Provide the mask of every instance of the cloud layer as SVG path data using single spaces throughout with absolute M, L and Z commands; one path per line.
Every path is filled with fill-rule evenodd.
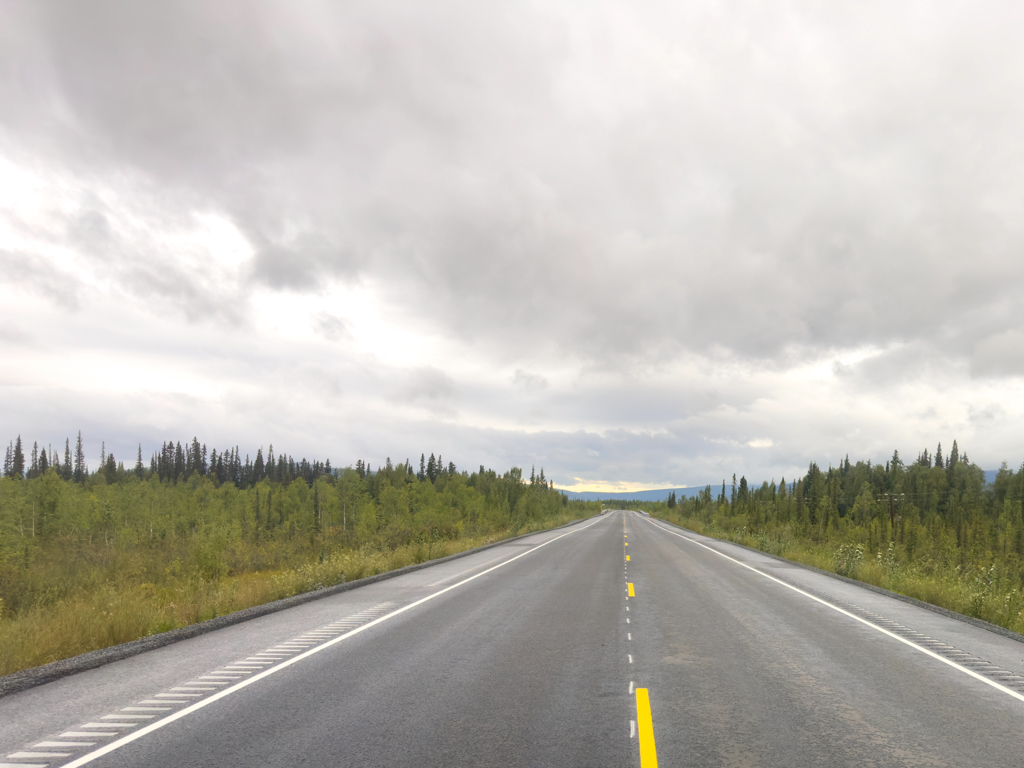
M 1024 372 L 1024 173 L 1021 10 L 1015 6 L 778 3 L 441 3 L 6 3 L 0 13 L 0 292 L 9 311 L 0 339 L 9 368 L 1 377 L 4 429 L 52 441 L 81 426 L 126 452 L 134 445 L 196 433 L 217 445 L 246 441 L 346 461 L 437 449 L 455 461 L 542 465 L 557 482 L 703 483 L 736 470 L 757 478 L 790 474 L 815 460 L 908 453 L 957 437 L 978 461 L 1020 460 L 1020 377 Z

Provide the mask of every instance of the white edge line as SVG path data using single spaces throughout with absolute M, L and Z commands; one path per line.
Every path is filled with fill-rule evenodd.
M 63 764 L 61 768 L 77 768 L 190 714 L 314 654 L 324 650 L 343 640 L 353 636 L 508 564 L 566 536 L 582 531 L 602 520 L 598 519 L 588 524 L 562 534 L 481 572 L 384 615 L 302 653 L 294 656 L 272 667 L 245 679 L 204 699 L 131 733 L 92 752 L 86 754 L 70 762 Z
M 659 525 L 651 520 L 646 520 L 653 526 L 706 549 L 751 571 L 838 612 L 880 633 L 896 640 L 959 671 L 988 685 L 1024 703 L 1024 695 L 1002 685 L 899 635 L 889 631 L 838 606 L 768 574 L 689 537 Z

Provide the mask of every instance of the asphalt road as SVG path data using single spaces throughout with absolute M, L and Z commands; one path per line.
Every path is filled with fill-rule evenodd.
M 1024 764 L 1024 643 L 751 551 L 685 532 L 634 513 L 615 512 L 563 529 L 545 533 L 178 643 L 0 699 L 0 765 L 189 766 L 641 766 L 688 766 L 1007 766 Z

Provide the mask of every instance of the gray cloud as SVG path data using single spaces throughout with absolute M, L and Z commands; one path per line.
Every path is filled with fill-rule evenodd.
M 533 391 L 542 390 L 548 388 L 550 384 L 547 378 L 542 375 L 519 369 L 516 370 L 512 378 L 512 383 L 517 386 L 522 387 L 528 391 Z
M 643 46 L 671 61 L 622 61 L 639 42 L 612 38 L 605 60 L 580 69 L 603 30 L 599 13 L 553 7 L 545 13 L 512 4 L 497 14 L 453 5 L 306 4 L 259 3 L 242 14 L 231 4 L 47 5 L 18 10 L 36 48 L 30 60 L 47 77 L 7 78 L 8 103 L 29 103 L 25 118 L 7 117 L 20 140 L 38 131 L 69 160 L 108 172 L 126 165 L 228 211 L 258 246 L 253 278 L 280 289 L 314 290 L 335 277 L 372 272 L 393 283 L 396 295 L 420 305 L 441 296 L 429 319 L 449 332 L 517 354 L 531 335 L 590 358 L 652 359 L 722 345 L 746 356 L 771 358 L 789 345 L 822 348 L 925 338 L 960 356 L 973 344 L 965 334 L 1002 332 L 1019 309 L 1021 227 L 1012 164 L 1018 161 L 1019 87 L 1005 62 L 1021 57 L 1009 26 L 1012 5 L 984 18 L 953 5 L 927 19 L 886 8 L 887 34 L 873 24 L 880 9 L 762 9 L 750 16 L 653 6 L 629 15 Z M 1002 302 L 1007 312 L 993 327 L 973 330 L 962 320 Z M 74 133 L 46 112 L 57 101 L 72 112 Z M 616 312 L 604 311 L 593 296 L 616 298 Z
M 29 254 L 16 253 L 0 249 L 0 280 L 37 293 L 61 307 L 68 310 L 76 310 L 79 305 L 80 280 L 64 271 L 51 269 L 45 260 Z
M 428 366 L 420 368 L 409 373 L 401 384 L 398 390 L 398 398 L 402 401 L 424 406 L 442 415 L 455 415 L 451 405 L 456 392 L 456 386 L 454 380 L 444 372 L 436 368 Z
M 791 428 L 805 409 L 777 378 L 822 363 L 832 379 L 799 397 L 842 397 L 851 410 L 885 396 L 894 412 L 934 413 L 900 422 L 883 439 L 916 438 L 936 423 L 986 429 L 1019 419 L 1009 406 L 995 419 L 988 403 L 1013 393 L 1024 370 L 1024 178 L 1021 8 L 1013 4 L 932 6 L 763 4 L 615 3 L 477 6 L 454 2 L 308 2 L 285 3 L 6 3 L 0 11 L 0 158 L 40 173 L 61 195 L 26 213 L 3 211 L 2 280 L 58 309 L 101 318 L 95 295 L 151 313 L 204 326 L 224 357 L 236 355 L 237 334 L 269 333 L 251 307 L 263 294 L 324 299 L 340 286 L 370 286 L 395 321 L 423 339 L 443 339 L 453 359 L 381 364 L 359 381 L 367 393 L 418 406 L 446 425 L 472 410 L 475 428 L 459 437 L 494 456 L 484 424 L 528 419 L 544 437 L 499 438 L 570 470 L 647 472 L 704 474 L 731 460 L 790 467 L 839 443 L 877 450 L 854 415 Z M 315 305 L 304 327 L 331 349 L 308 348 L 312 357 L 355 348 L 364 333 L 342 307 Z M 229 258 L 197 234 L 197 214 L 222 218 L 239 235 Z M 295 367 L 267 334 L 257 342 L 278 352 L 268 359 L 247 348 L 245 365 Z M 351 393 L 337 372 L 316 373 L 324 392 Z M 959 393 L 955 412 L 931 391 L 941 381 Z M 458 367 L 468 359 L 496 376 L 488 385 Z M 993 382 L 1004 395 L 980 396 L 973 388 Z
M 341 319 L 329 313 L 321 312 L 314 316 L 313 323 L 315 330 L 328 340 L 337 342 L 351 338 L 351 334 L 345 322 Z

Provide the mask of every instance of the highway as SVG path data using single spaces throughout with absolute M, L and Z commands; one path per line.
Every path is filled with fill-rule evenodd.
M 617 511 L 269 615 L 0 698 L 0 766 L 390 766 L 1010 766 L 1024 763 L 1024 645 L 1009 637 L 734 545 L 693 534 L 636 513 Z

